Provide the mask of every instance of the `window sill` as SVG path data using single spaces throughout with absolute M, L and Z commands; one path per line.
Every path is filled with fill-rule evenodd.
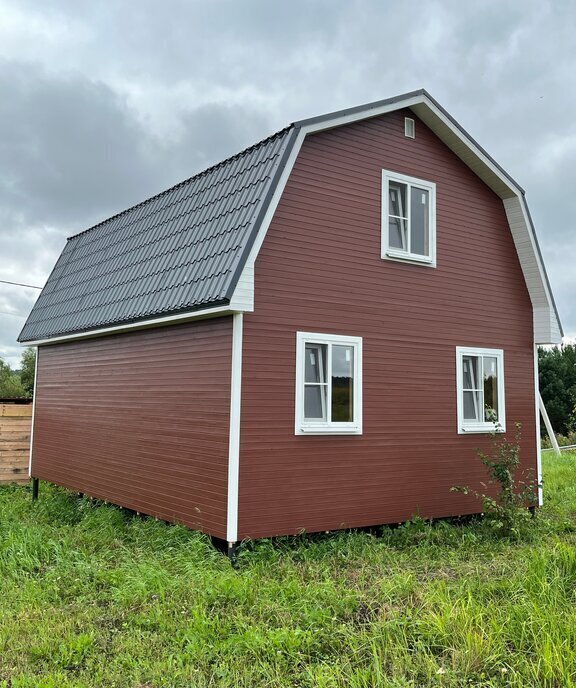
M 506 428 L 499 425 L 497 426 L 493 423 L 485 423 L 483 424 L 469 425 L 463 426 L 458 429 L 458 434 L 477 434 L 484 433 L 482 434 L 504 433 Z
M 388 249 L 382 257 L 386 259 L 394 260 L 416 264 L 423 264 L 431 267 L 435 267 L 435 262 L 431 257 L 408 253 L 403 251 Z
M 360 426 L 351 424 L 347 425 L 335 425 L 337 424 L 329 425 L 324 424 L 322 425 L 303 425 L 296 428 L 296 435 L 362 435 L 362 429 Z

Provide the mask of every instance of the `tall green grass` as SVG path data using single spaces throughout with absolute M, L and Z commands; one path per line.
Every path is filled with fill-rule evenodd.
M 40 501 L 32 505 L 27 487 L 0 488 L 0 687 L 5 688 L 65 688 L 69 687 L 170 688 L 226 686 L 256 687 L 325 687 L 518 686 L 568 687 L 576 685 L 576 453 L 559 457 L 545 456 L 545 508 L 538 514 L 531 541 L 513 543 L 495 539 L 480 523 L 464 526 L 415 522 L 394 530 L 385 528 L 382 537 L 352 533 L 257 542 L 241 551 L 236 569 L 200 534 L 149 519 L 138 518 L 112 507 L 43 484 Z

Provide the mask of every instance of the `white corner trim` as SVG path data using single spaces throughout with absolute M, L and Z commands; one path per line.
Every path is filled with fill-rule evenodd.
M 535 396 L 535 410 L 536 440 L 537 462 L 538 501 L 538 506 L 543 506 L 543 491 L 542 480 L 543 476 L 542 467 L 542 453 L 541 449 L 540 420 L 540 407 L 541 399 L 539 389 L 539 373 L 538 348 L 536 344 L 534 346 L 534 374 Z
M 233 317 L 231 375 L 230 412 L 228 471 L 227 506 L 227 540 L 230 545 L 236 543 L 238 538 L 238 502 L 239 480 L 240 440 L 241 399 L 242 364 L 243 338 L 243 313 L 236 313 Z
M 231 310 L 241 312 L 254 312 L 254 262 L 247 261 L 241 273 L 230 302 L 230 306 Z
M 105 335 L 134 330 L 150 328 L 178 322 L 185 322 L 218 316 L 231 315 L 233 311 L 230 305 L 226 305 L 202 310 L 185 313 L 169 315 L 157 318 L 87 331 L 27 342 L 21 342 L 21 346 L 35 346 L 55 344 L 61 342 L 79 339 L 88 339 Z
M 34 433 L 35 411 L 36 407 L 37 385 L 39 362 L 40 349 L 36 346 L 36 361 L 34 379 L 33 399 L 32 412 L 31 426 L 30 443 L 29 460 L 28 473 L 29 477 L 32 477 L 32 461 L 33 447 Z
M 544 266 L 540 256 L 528 212 L 525 198 L 521 195 L 502 200 L 504 207 L 533 307 L 534 315 L 534 339 L 536 344 L 560 344 L 562 338 L 560 326 L 552 302 L 552 297 L 545 276 Z

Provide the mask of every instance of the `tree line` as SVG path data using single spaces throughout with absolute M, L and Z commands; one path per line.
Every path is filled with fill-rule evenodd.
M 554 432 L 567 437 L 572 434 L 576 433 L 576 345 L 572 344 L 550 349 L 539 348 L 539 386 L 541 395 L 549 416 Z M 543 435 L 546 431 L 542 427 Z
M 0 398 L 15 398 L 32 397 L 34 392 L 34 382 L 36 359 L 36 352 L 34 348 L 28 347 L 23 353 L 21 359 L 19 368 L 12 369 L 9 364 L 0 358 Z

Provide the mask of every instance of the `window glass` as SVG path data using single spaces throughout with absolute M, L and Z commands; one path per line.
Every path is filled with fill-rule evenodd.
M 326 421 L 326 397 L 327 387 L 318 385 L 305 385 L 304 410 L 304 415 L 306 420 L 321 420 Z
M 469 390 L 473 390 L 478 388 L 478 384 L 477 382 L 479 378 L 478 373 L 478 367 L 479 357 L 463 356 L 463 388 Z
M 352 422 L 354 417 L 353 408 L 353 388 L 354 352 L 353 347 L 348 346 L 332 345 L 332 422 Z
M 426 256 L 429 252 L 428 244 L 429 242 L 428 237 L 429 233 L 428 229 L 429 219 L 429 191 L 412 186 L 410 196 L 411 196 L 410 215 L 410 252 L 416 254 Z
M 305 351 L 305 383 L 318 383 L 326 381 L 326 356 L 327 344 L 306 344 Z
M 407 239 L 408 229 L 407 206 L 407 185 L 396 182 L 390 181 L 389 186 L 389 241 L 391 247 L 403 250 L 408 250 Z
M 326 420 L 327 416 L 327 386 L 326 381 L 327 351 L 328 345 L 324 344 L 314 344 L 310 343 L 305 345 L 305 379 L 304 402 L 304 418 L 312 420 Z
M 480 403 L 480 393 L 476 391 L 463 391 L 464 411 L 464 418 L 467 420 L 480 420 L 479 413 Z
M 484 388 L 484 420 L 489 421 L 498 421 L 498 386 L 497 363 L 497 358 L 493 357 L 483 357 Z
M 407 204 L 407 185 L 399 182 L 390 181 L 389 186 L 389 192 L 390 202 L 389 213 L 391 216 L 407 218 L 406 212 Z

